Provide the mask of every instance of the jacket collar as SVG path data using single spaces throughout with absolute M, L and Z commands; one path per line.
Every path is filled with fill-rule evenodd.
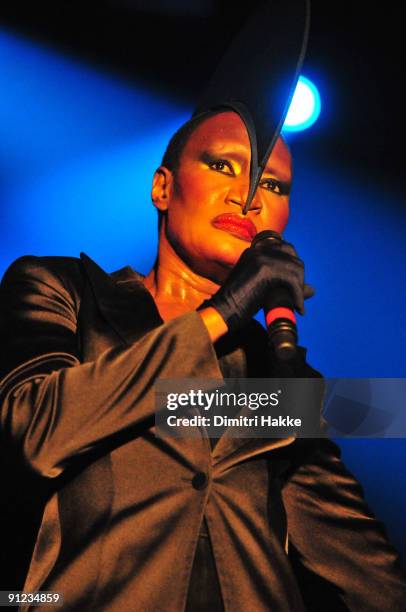
M 143 284 L 141 275 L 135 272 L 129 265 L 111 274 L 107 273 L 89 257 L 85 253 L 81 253 L 80 257 L 91 286 L 100 311 L 105 319 L 117 333 L 125 344 L 130 345 L 146 333 L 162 324 L 163 322 L 152 296 Z

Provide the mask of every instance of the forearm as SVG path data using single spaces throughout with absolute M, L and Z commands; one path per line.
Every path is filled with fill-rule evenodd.
M 55 477 L 59 475 L 72 457 L 86 453 L 104 444 L 112 443 L 119 444 L 121 436 L 136 433 L 137 429 L 150 426 L 155 410 L 154 384 L 160 378 L 184 378 L 196 376 L 203 378 L 222 378 L 210 338 L 198 315 L 193 312 L 173 320 L 152 331 L 130 347 L 120 347 L 109 349 L 93 362 L 58 369 L 51 373 L 36 371 L 35 375 L 19 381 L 17 385 L 12 384 L 13 379 L 2 385 L 0 395 L 1 423 L 4 434 L 19 446 L 26 460 L 34 470 L 47 477 Z
M 203 321 L 206 327 L 210 337 L 213 344 L 224 335 L 227 333 L 228 329 L 227 325 L 222 317 L 215 308 L 211 307 L 207 307 L 199 311 L 199 314 Z

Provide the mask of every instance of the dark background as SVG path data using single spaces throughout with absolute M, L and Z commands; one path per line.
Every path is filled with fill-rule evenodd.
M 49 43 L 59 50 L 137 83 L 142 82 L 166 95 L 193 105 L 231 37 L 253 6 L 258 4 L 257 0 L 241 5 L 224 0 L 153 0 L 49 1 L 25 2 L 3 0 L 0 12 L 3 24 L 38 41 Z M 311 34 L 303 72 L 315 80 L 322 93 L 325 89 L 332 103 L 325 107 L 318 127 L 312 134 L 309 145 L 342 164 L 359 167 L 361 174 L 373 172 L 387 179 L 388 183 L 399 182 L 402 175 L 403 157 L 400 151 L 403 100 L 404 46 L 401 17 L 397 6 L 389 3 L 383 8 L 382 4 L 360 1 L 325 2 L 313 0 Z M 269 33 L 271 37 L 274 25 L 269 23 Z
M 156 243 L 155 217 L 147 198 L 151 173 L 158 164 L 168 137 L 187 117 L 229 40 L 255 2 L 245 3 L 245 8 L 227 1 L 140 0 L 2 2 L 0 11 L 0 76 L 1 94 L 0 107 L 1 271 L 22 253 L 76 255 L 83 250 L 110 271 L 129 263 L 142 272 L 152 265 Z M 403 194 L 403 84 L 404 64 L 402 18 L 397 5 L 342 1 L 338 3 L 312 1 L 312 28 L 303 73 L 318 85 L 323 110 L 317 123 L 308 131 L 288 136 L 295 160 L 295 187 L 292 199 L 292 216 L 287 235 L 302 256 L 317 291 L 300 326 L 301 342 L 308 347 L 310 362 L 327 376 L 368 377 L 405 377 L 404 344 L 406 340 L 405 285 L 404 281 L 406 212 Z M 345 460 L 365 487 L 367 498 L 378 517 L 386 523 L 392 540 L 406 556 L 404 521 L 406 498 L 403 482 L 406 460 L 405 440 L 341 440 Z M 276 25 L 269 23 L 269 36 Z

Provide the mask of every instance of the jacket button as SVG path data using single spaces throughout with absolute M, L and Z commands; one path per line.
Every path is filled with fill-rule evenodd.
M 207 486 L 208 482 L 208 478 L 206 473 L 204 472 L 197 472 L 192 479 L 192 484 L 195 489 L 199 490 L 203 489 Z

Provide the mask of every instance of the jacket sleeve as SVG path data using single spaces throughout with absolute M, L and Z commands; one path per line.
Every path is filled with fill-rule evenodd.
M 347 610 L 359 612 L 396 612 L 404 609 L 406 598 L 406 576 L 400 565 L 397 553 L 388 542 L 383 525 L 377 521 L 365 502 L 362 488 L 340 459 L 340 451 L 337 445 L 328 439 L 310 440 L 298 440 L 298 459 L 283 489 L 283 495 L 288 521 L 289 544 L 293 546 L 294 555 L 298 563 L 311 575 L 320 578 L 321 592 L 335 595 L 331 598 L 327 597 L 325 606 L 310 608 L 320 610 Z M 313 600 L 317 601 L 317 594 L 313 593 Z
M 64 279 L 38 258 L 27 256 L 15 261 L 5 274 L 0 289 L 0 337 L 2 356 L 0 367 L 0 427 L 5 440 L 12 443 L 34 471 L 45 477 L 52 478 L 59 476 L 73 458 L 113 442 L 118 443 L 142 427 L 150 427 L 153 422 L 155 403 L 154 384 L 158 378 L 185 378 L 199 375 L 199 378 L 222 379 L 216 355 L 205 326 L 197 312 L 187 313 L 158 327 L 130 346 L 119 346 L 106 350 L 95 361 L 80 363 L 76 337 L 78 307 L 77 300 Z

